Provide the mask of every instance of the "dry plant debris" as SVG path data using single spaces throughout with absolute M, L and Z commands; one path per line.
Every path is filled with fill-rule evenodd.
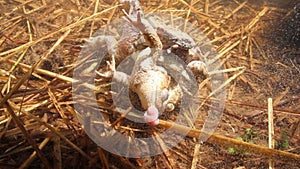
M 282 157 L 291 157 L 273 160 L 275 168 L 299 168 L 300 141 L 300 112 L 299 59 L 299 48 L 288 45 L 284 50 L 271 42 L 276 38 L 281 38 L 276 33 L 276 26 L 284 29 L 287 20 L 299 14 L 299 3 L 290 1 L 290 5 L 286 4 L 275 6 L 267 1 L 258 2 L 230 0 L 222 1 L 218 0 L 192 1 L 155 1 L 141 0 L 145 13 L 156 12 L 161 12 L 181 17 L 200 28 L 210 40 L 219 53 L 217 59 L 221 60 L 227 71 L 228 81 L 228 92 L 224 114 L 216 132 L 207 143 L 200 144 L 193 137 L 197 134 L 201 121 L 197 124 L 188 137 L 177 146 L 162 154 L 153 157 L 137 159 L 129 159 L 112 154 L 100 148 L 90 140 L 79 123 L 73 106 L 72 93 L 72 75 L 73 67 L 85 38 L 89 37 L 102 26 L 109 23 L 122 15 L 118 3 L 113 0 L 92 0 L 88 1 L 74 0 L 61 0 L 56 2 L 47 0 L 29 1 L 15 0 L 0 2 L 0 84 L 1 88 L 0 109 L 0 168 L 146 168 L 267 168 L 269 153 L 283 153 Z M 289 148 L 283 151 L 267 149 L 248 154 L 232 155 L 227 152 L 227 146 L 235 146 L 251 150 L 257 150 L 262 147 L 268 147 L 268 113 L 267 98 L 273 98 L 273 104 L 274 140 L 279 139 L 282 132 L 288 132 Z M 254 140 L 254 145 L 243 144 L 232 139 L 237 136 L 242 135 L 247 128 L 256 128 L 259 132 L 259 137 Z M 125 131 L 133 133 L 145 133 L 147 129 L 137 129 L 130 126 L 122 125 L 116 121 L 114 125 Z M 107 111 L 111 108 L 111 102 L 99 100 L 99 104 Z M 171 123 L 162 121 L 161 126 L 168 127 Z M 282 39 L 279 46 L 284 46 L 287 41 Z M 163 147 L 165 140 L 158 140 Z M 226 141 L 216 137 L 224 137 Z M 124 120 L 116 118 L 121 122 Z

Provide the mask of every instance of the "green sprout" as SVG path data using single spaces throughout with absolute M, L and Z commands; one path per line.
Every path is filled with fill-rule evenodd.
M 254 128 L 247 128 L 244 135 L 237 137 L 235 139 L 240 141 L 247 142 L 253 144 L 254 144 L 254 143 L 253 139 L 257 137 L 258 135 L 258 134 Z M 250 154 L 246 152 L 242 150 L 241 150 L 231 147 L 229 147 L 227 151 L 231 154 Z
M 288 148 L 289 146 L 289 137 L 287 132 L 285 131 L 283 131 L 280 136 L 279 140 L 275 142 L 275 149 L 283 150 Z

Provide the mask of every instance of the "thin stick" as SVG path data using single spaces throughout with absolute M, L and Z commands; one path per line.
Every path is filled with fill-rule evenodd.
M 196 9 L 192 6 L 187 3 L 187 2 L 183 0 L 179 0 L 179 2 L 186 6 L 193 12 L 202 19 L 205 20 L 209 20 L 210 18 L 211 17 L 206 14 L 201 12 L 197 9 Z
M 284 90 L 286 91 L 281 92 L 274 100 L 272 104 L 273 106 L 274 107 L 275 107 L 279 105 L 280 105 L 280 103 L 284 97 L 287 97 L 287 95 L 290 91 L 290 87 L 288 87 Z M 273 111 L 274 113 L 274 110 Z
M 204 9 L 206 15 L 207 13 L 208 15 L 209 7 L 209 0 L 205 0 L 205 8 L 204 6 L 205 10 Z
M 275 142 L 274 137 L 274 130 L 273 115 L 273 111 L 272 98 L 268 98 L 268 144 L 270 149 L 273 149 L 274 147 Z M 274 163 L 272 159 L 270 157 L 269 162 L 269 169 L 273 169 L 274 167 Z
M 253 49 L 252 43 L 252 39 L 251 41 L 252 37 L 250 32 L 249 39 L 249 48 L 250 62 L 250 70 L 253 70 L 254 63 L 253 62 L 253 54 L 252 47 Z
M 58 169 L 62 169 L 62 159 L 61 146 L 61 142 L 60 137 L 56 136 L 54 136 L 52 140 L 53 140 L 54 146 L 53 144 L 54 158 L 55 162 L 53 168 Z
M 246 4 L 245 3 L 244 7 L 249 9 L 251 12 L 255 13 L 258 12 L 254 9 L 250 7 Z M 235 3 L 240 5 L 241 3 L 236 0 L 233 0 Z
M 99 0 L 96 0 L 94 10 L 93 15 L 97 13 L 99 2 Z M 88 36 L 92 36 L 93 32 L 93 31 L 94 26 L 95 22 L 94 18 L 91 24 L 90 33 L 91 34 Z
M 220 70 L 216 70 L 208 72 L 209 75 L 217 74 L 221 73 L 225 73 L 237 71 L 244 69 L 246 69 L 246 67 L 242 66 L 241 67 L 231 68 Z
M 48 95 L 50 96 L 50 100 L 51 100 L 54 106 L 58 112 L 61 117 L 64 121 L 67 126 L 72 129 L 75 130 L 74 126 L 70 124 L 70 122 L 67 116 L 66 114 L 65 116 L 65 114 L 62 107 L 60 105 L 57 99 L 56 98 L 56 97 L 50 88 L 48 88 Z
M 201 157 L 200 152 L 200 143 L 196 143 L 195 147 L 194 148 L 193 160 L 192 161 L 191 169 L 196 169 L 197 168 L 197 164 L 200 160 Z
M 56 78 L 67 82 L 71 82 L 75 83 L 81 81 L 76 79 L 75 79 L 59 74 L 46 70 L 38 68 L 37 68 L 33 71 L 44 75 L 46 75 L 50 77 Z M 31 70 L 33 66 L 28 65 L 21 63 L 19 63 L 19 66 L 23 68 L 29 70 L 27 69 Z M 84 83 L 85 84 L 81 84 L 88 88 L 94 90 L 95 88 L 96 87 L 92 84 Z M 15 64 L 13 63 L 17 62 L 12 60 L 7 60 L 7 62 Z M 1 106 L 1 102 L 0 104 Z
M 176 161 L 172 158 L 170 152 L 168 151 L 164 151 L 167 150 L 167 146 L 166 146 L 164 141 L 161 138 L 158 133 L 154 132 L 153 131 L 153 136 L 155 136 L 155 138 L 158 143 L 160 147 L 163 152 L 163 156 L 164 155 L 166 160 L 165 164 L 169 167 L 166 168 L 179 168 L 178 163 L 176 163 Z
M 221 145 L 219 146 L 232 147 L 238 149 L 244 150 L 248 152 L 251 152 L 256 154 L 260 154 L 267 157 L 274 159 L 278 159 L 283 158 L 287 160 L 292 160 L 292 161 L 296 160 L 300 160 L 300 155 L 287 152 L 279 150 L 267 148 L 262 146 L 249 143 L 240 141 L 235 139 L 216 134 L 212 134 L 207 141 L 208 142 L 214 144 Z M 169 129 L 178 133 L 187 133 L 187 136 L 194 138 L 199 138 L 199 137 L 201 133 L 205 134 L 209 134 L 199 130 L 190 128 L 185 126 L 162 120 L 159 121 L 159 126 Z
M 111 127 L 113 127 L 117 124 L 123 119 L 125 118 L 127 114 L 131 111 L 132 107 L 130 107 L 132 106 L 128 107 L 124 113 L 122 113 L 120 117 L 114 121 L 111 125 Z
M 225 47 L 220 50 L 218 55 L 213 59 L 208 61 L 207 65 L 208 64 L 209 65 L 213 63 L 218 60 L 228 52 L 230 51 L 235 47 L 243 40 L 248 36 L 243 36 L 242 38 L 238 40 L 233 43 L 229 42 L 228 45 L 228 47 Z
M 229 78 L 227 78 L 229 79 L 225 81 L 227 82 L 225 82 L 216 89 L 210 93 L 208 97 L 206 98 L 209 98 L 214 95 L 214 94 L 218 92 L 222 89 L 226 87 L 227 85 L 228 84 L 235 79 L 245 71 L 245 67 L 244 69 L 241 69 L 240 71 Z
M 257 109 L 266 110 L 267 112 L 267 108 L 263 107 L 264 106 L 259 106 L 255 105 L 247 104 L 237 101 L 232 100 L 228 100 L 227 99 L 226 104 L 234 105 L 238 105 L 240 106 L 253 108 Z M 286 114 L 298 117 L 300 117 L 300 112 L 293 112 L 288 110 L 274 109 L 273 108 L 273 112 Z M 296 108 L 295 110 L 297 110 Z
M 258 50 L 261 56 L 266 60 L 267 60 L 267 57 L 265 53 L 259 45 L 255 38 L 256 37 L 252 37 L 251 39 L 253 43 Z
M 37 67 L 34 71 L 41 74 L 46 75 L 50 77 L 57 78 L 64 81 L 68 82 L 72 82 L 73 80 L 72 78 L 62 75 L 46 70 L 38 68 Z M 32 69 L 32 66 L 26 64 L 20 63 L 18 63 L 19 66 L 23 68 L 29 70 L 27 69 Z M 8 62 L 13 64 L 17 62 L 13 60 L 8 60 Z
M 224 17 L 224 19 L 227 19 L 231 17 L 232 15 L 233 17 L 233 13 L 234 14 L 244 7 L 245 5 L 248 1 L 249 0 L 247 0 L 241 4 L 231 12 L 231 13 Z
M 186 18 L 185 19 L 183 31 L 186 32 L 186 29 L 188 21 L 191 11 L 190 7 L 187 11 Z M 191 5 L 193 2 L 193 0 L 191 0 L 190 3 Z
M 24 169 L 29 167 L 29 166 L 35 158 L 37 153 L 36 152 L 35 150 L 30 156 L 19 168 L 20 169 Z M 47 138 L 45 138 L 41 144 L 40 144 L 38 148 L 41 149 L 42 149 L 46 146 L 50 139 L 48 136 Z
M 102 168 L 105 169 L 109 169 L 109 165 L 106 157 L 104 153 L 104 152 L 101 147 L 98 147 L 97 150 L 99 156 L 100 162 L 101 160 Z
M 19 136 L 21 133 L 22 135 L 22 130 L 21 130 L 18 128 L 14 128 L 9 130 L 5 133 L 5 137 L 10 138 L 8 137 L 12 137 Z M 27 131 L 32 130 L 33 130 L 39 127 L 39 124 L 37 122 L 33 122 L 28 124 L 23 125 L 24 127 Z
M 256 16 L 257 17 L 253 18 L 251 22 L 245 27 L 245 31 L 249 31 L 250 29 L 254 27 L 254 26 L 260 19 L 264 14 L 265 16 L 265 13 L 270 9 L 268 7 L 264 7 Z

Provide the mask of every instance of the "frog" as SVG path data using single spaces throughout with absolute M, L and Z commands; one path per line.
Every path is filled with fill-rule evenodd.
M 190 73 L 197 74 L 201 73 L 207 75 L 205 64 L 201 60 L 193 59 L 201 56 L 196 56 L 199 50 L 191 37 L 187 34 L 178 30 L 171 29 L 164 24 L 160 23 L 154 18 L 146 19 L 141 6 L 138 0 L 124 0 L 119 2 L 129 7 L 129 11 L 122 9 L 125 16 L 121 18 L 125 21 L 123 32 L 119 40 L 115 40 L 114 37 L 104 35 L 93 37 L 88 43 L 98 47 L 99 44 L 107 46 L 110 59 L 107 63 L 107 70 L 103 72 L 96 71 L 99 77 L 104 78 L 110 78 L 114 77 L 117 82 L 122 83 L 129 86 L 129 91 L 137 95 L 140 101 L 140 105 L 145 112 L 143 116 L 145 122 L 151 126 L 155 126 L 159 124 L 159 116 L 164 112 L 170 112 L 174 110 L 176 106 L 180 102 L 183 92 L 189 93 L 193 95 L 189 90 L 188 82 L 191 81 Z M 127 74 L 116 70 L 116 67 L 126 58 L 131 56 L 135 57 L 135 65 L 131 73 Z M 186 68 L 178 68 L 175 63 L 171 61 L 173 59 L 165 59 L 167 55 L 176 55 L 183 59 L 187 64 Z M 178 72 L 187 76 L 183 76 L 182 83 L 176 83 L 168 71 Z

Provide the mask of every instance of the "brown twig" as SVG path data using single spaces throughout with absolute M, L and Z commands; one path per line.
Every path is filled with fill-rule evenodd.
M 19 168 L 20 169 L 30 168 L 29 167 L 29 166 L 35 158 L 36 154 L 37 154 L 35 150 L 30 156 Z M 49 137 L 47 138 L 45 138 L 41 144 L 40 144 L 38 148 L 41 149 L 42 149 L 46 146 L 50 139 Z
M 53 147 L 54 155 L 55 162 L 53 167 L 56 169 L 62 169 L 62 161 L 61 146 L 61 142 L 60 137 L 56 136 L 52 138 L 52 139 L 54 143 Z
M 117 124 L 123 119 L 125 118 L 127 114 L 131 111 L 132 107 L 128 107 L 128 109 L 126 109 L 124 113 L 122 113 L 120 117 L 114 121 L 111 125 L 111 127 L 113 127 Z
M 105 155 L 103 150 L 101 149 L 103 148 L 98 147 L 97 150 L 100 160 L 102 164 L 102 168 L 105 169 L 109 169 L 109 166 L 108 161 Z
M 240 141 L 235 139 L 230 138 L 216 134 L 212 134 L 207 141 L 208 142 L 214 144 L 221 145 L 219 146 L 232 147 L 238 149 L 244 150 L 248 152 L 252 152 L 258 154 L 274 159 L 278 159 L 283 158 L 287 160 L 300 160 L 300 155 L 295 154 L 278 150 L 272 149 L 265 147 Z M 179 133 L 187 133 L 187 136 L 194 138 L 199 138 L 200 135 L 202 131 L 196 129 L 192 129 L 188 127 L 173 123 L 162 120 L 160 120 L 159 126 L 161 126 Z
M 268 146 L 270 149 L 274 149 L 275 147 L 274 130 L 273 113 L 273 109 L 272 98 L 268 98 Z M 273 169 L 274 167 L 274 163 L 272 159 L 269 159 L 269 169 Z

